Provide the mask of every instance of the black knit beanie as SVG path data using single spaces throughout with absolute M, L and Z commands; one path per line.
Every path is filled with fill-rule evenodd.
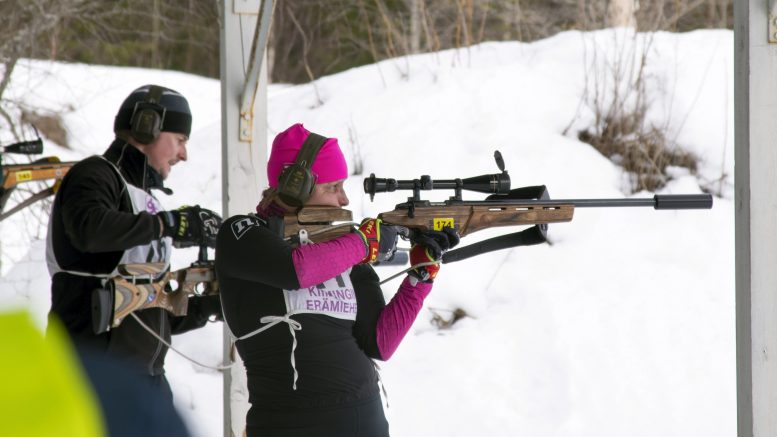
M 191 131 L 192 117 L 188 102 L 181 94 L 174 90 L 162 87 L 163 91 L 159 104 L 166 109 L 163 122 L 161 127 L 161 131 L 180 133 L 189 136 Z M 145 85 L 134 90 L 123 102 L 115 118 L 114 127 L 114 132 L 131 129 L 131 120 L 136 103 L 146 101 L 148 97 L 148 92 L 151 85 Z

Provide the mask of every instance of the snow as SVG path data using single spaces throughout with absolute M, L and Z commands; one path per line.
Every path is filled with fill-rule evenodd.
M 619 29 L 589 33 L 568 32 L 534 43 L 503 42 L 385 61 L 321 78 L 313 84 L 269 86 L 269 139 L 295 122 L 339 140 L 351 167 L 360 159 L 365 173 L 351 177 L 346 184 L 355 218 L 377 215 L 405 199 L 406 193 L 377 194 L 374 204 L 361 191 L 362 178 L 373 172 L 379 177 L 449 179 L 497 172 L 492 151 L 501 150 L 514 187 L 547 184 L 552 198 L 615 198 L 629 196 L 621 169 L 575 137 L 577 131 L 589 128 L 594 116 L 584 97 L 585 84 L 618 59 L 633 60 L 647 47 L 648 119 L 668 132 L 682 147 L 700 157 L 698 176 L 677 168 L 674 180 L 659 193 L 702 193 L 702 187 L 717 193 L 712 211 L 654 211 L 648 208 L 577 209 L 574 222 L 549 226 L 550 245 L 514 248 L 444 266 L 423 311 L 393 358 L 381 365 L 392 435 L 684 436 L 730 436 L 736 429 L 734 291 L 733 125 L 733 33 L 722 30 L 635 35 Z M 175 194 L 162 200 L 166 208 L 193 203 L 221 210 L 220 87 L 217 81 L 175 72 L 30 61 L 18 64 L 7 96 L 41 109 L 65 108 L 72 151 L 46 142 L 46 153 L 73 160 L 104 151 L 112 138 L 112 120 L 119 103 L 134 87 L 153 82 L 176 89 L 189 98 L 195 117 L 188 162 L 177 166 L 168 182 Z M 45 222 L 25 212 L 1 223 L 0 305 L 5 308 L 27 307 L 43 327 L 49 304 L 49 282 L 44 260 Z M 171 351 L 166 366 L 178 406 L 195 436 L 222 435 L 222 374 L 190 363 Z M 212 324 L 201 330 L 175 337 L 173 345 L 200 361 L 216 365 L 221 359 L 222 325 Z M 434 313 L 447 317 L 458 307 L 469 315 L 443 331 L 430 323 Z M 196 258 L 196 249 L 175 251 L 173 267 L 183 267 Z M 465 238 L 463 245 L 506 232 L 488 230 Z M 385 296 L 390 299 L 400 280 L 384 285 Z M 397 268 L 380 268 L 379 276 L 388 278 Z M 442 200 L 451 193 L 431 193 L 427 198 Z M 8 132 L 0 132 L 0 144 L 9 142 Z M 482 199 L 481 194 L 464 192 L 467 199 Z M 645 191 L 632 197 L 652 197 Z

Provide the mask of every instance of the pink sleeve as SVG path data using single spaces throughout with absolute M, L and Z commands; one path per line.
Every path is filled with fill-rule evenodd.
M 411 285 L 411 279 L 407 276 L 400 286 L 398 291 L 383 310 L 378 319 L 376 331 L 378 349 L 383 360 L 387 360 L 391 357 L 410 328 L 421 309 L 425 298 L 431 291 L 432 283 L 417 282 L 415 285 Z
M 355 233 L 351 233 L 326 242 L 300 246 L 292 251 L 292 258 L 300 288 L 303 288 L 318 284 L 332 278 L 345 271 L 350 267 L 360 262 L 366 256 L 366 249 L 362 238 Z

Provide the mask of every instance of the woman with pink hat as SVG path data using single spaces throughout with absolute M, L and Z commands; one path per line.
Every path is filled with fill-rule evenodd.
M 282 223 L 283 215 L 301 206 L 320 205 L 342 207 L 349 205 L 343 184 L 348 175 L 346 162 L 336 138 L 325 138 L 311 133 L 300 124 L 295 124 L 274 139 L 267 170 L 270 187 L 265 191 L 255 214 L 233 216 L 227 220 L 219 233 L 216 251 L 216 268 L 219 279 L 224 317 L 246 367 L 251 408 L 247 416 L 247 436 L 354 436 L 387 437 L 389 433 L 380 398 L 377 372 L 373 360 L 386 360 L 391 357 L 414 321 L 432 287 L 439 264 L 411 270 L 390 302 L 386 303 L 371 263 L 389 258 L 396 249 L 397 229 L 376 219 L 366 219 L 352 233 L 321 243 L 291 246 L 273 223 Z M 458 235 L 452 230 L 424 232 L 413 237 L 412 263 L 439 259 L 444 251 L 458 243 Z

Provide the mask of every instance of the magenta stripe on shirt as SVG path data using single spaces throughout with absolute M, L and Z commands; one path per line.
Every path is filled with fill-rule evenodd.
M 326 242 L 300 246 L 293 251 L 292 257 L 300 288 L 304 288 L 324 282 L 342 273 L 362 260 L 366 254 L 366 247 L 361 237 L 355 233 L 351 233 Z

